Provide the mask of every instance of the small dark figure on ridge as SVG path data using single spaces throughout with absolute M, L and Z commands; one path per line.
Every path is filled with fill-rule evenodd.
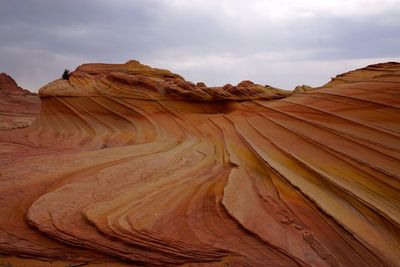
M 69 79 L 70 72 L 69 74 L 70 71 L 67 69 L 65 69 L 62 75 L 62 79 L 67 80 Z

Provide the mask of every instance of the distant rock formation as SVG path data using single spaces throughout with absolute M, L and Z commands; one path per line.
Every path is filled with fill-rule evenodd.
M 8 75 L 5 73 L 0 73 L 0 130 L 8 130 L 18 128 L 23 128 L 28 127 L 39 113 L 40 109 L 40 100 L 37 94 L 29 91 L 18 86 L 16 82 Z
M 338 76 L 326 85 L 316 88 L 300 87 L 301 94 L 244 81 L 235 86 L 208 87 L 203 83 L 194 84 L 171 72 L 145 66 L 136 61 L 130 61 L 125 64 L 84 64 L 71 73 L 68 80 L 56 80 L 40 89 L 42 105 L 40 115 L 29 128 L 0 132 L 0 253 L 15 255 L 50 261 L 58 260 L 74 264 L 100 263 L 104 265 L 183 266 L 400 266 L 400 63 L 387 63 L 374 65 Z
M 293 93 L 301 93 L 309 91 L 313 89 L 311 86 L 306 85 L 302 85 L 300 86 L 296 86 L 294 90 L 293 89 Z
M 28 90 L 19 87 L 12 77 L 5 73 L 0 73 L 0 94 L 5 95 L 19 95 L 17 96 L 24 95 L 38 95 L 35 93 L 33 93 Z

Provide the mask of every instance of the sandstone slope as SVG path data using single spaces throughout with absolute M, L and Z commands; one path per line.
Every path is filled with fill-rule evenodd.
M 380 266 L 399 266 L 400 259 L 400 63 L 388 63 L 375 65 L 343 75 L 324 86 L 291 95 L 286 91 L 245 81 L 237 85 L 210 88 L 201 83 L 196 85 L 169 71 L 151 68 L 136 61 L 130 61 L 125 64 L 86 64 L 77 68 L 67 80 L 56 80 L 40 90 L 42 105 L 40 116 L 30 128 L 15 131 L 5 142 L 17 151 L 19 146 L 24 155 L 10 153 L 0 161 L 0 252 L 34 258 L 75 262 L 117 264 L 119 259 L 132 264 L 154 266 Z
M 37 94 L 31 92 L 18 86 L 17 84 L 10 76 L 5 73 L 0 73 L 0 130 L 8 130 L 18 128 L 23 128 L 28 127 L 39 113 L 40 107 L 40 100 Z

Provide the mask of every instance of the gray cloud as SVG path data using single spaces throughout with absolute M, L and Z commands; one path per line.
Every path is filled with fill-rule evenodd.
M 124 62 L 130 59 L 138 59 L 145 64 L 168 68 L 193 81 L 204 81 L 212 86 L 227 83 L 235 83 L 243 79 L 289 88 L 301 83 L 319 85 L 328 80 L 331 75 L 378 61 L 400 60 L 400 0 L 357 0 L 349 1 L 341 0 L 316 2 L 309 0 L 300 1 L 252 0 L 246 1 L 228 0 L 132 0 L 98 1 L 82 0 L 59 1 L 47 0 L 5 0 L 0 3 L 0 71 L 8 72 L 24 87 L 34 90 L 59 76 L 66 67 L 72 69 L 85 62 Z

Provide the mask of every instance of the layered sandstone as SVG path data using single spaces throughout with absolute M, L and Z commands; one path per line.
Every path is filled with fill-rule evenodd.
M 135 60 L 123 64 L 86 64 L 77 68 L 68 79 L 55 81 L 40 89 L 42 104 L 40 116 L 31 127 L 15 131 L 5 144 L 10 146 L 20 145 L 24 160 L 14 153 L 2 161 L 0 183 L 0 252 L 34 258 L 83 263 L 99 263 L 118 264 L 120 260 L 129 264 L 155 266 L 196 265 L 215 266 L 398 266 L 400 257 L 400 64 L 388 63 L 375 65 L 342 75 L 321 88 L 304 88 L 291 95 L 287 91 L 243 81 L 237 85 L 210 88 L 201 83 L 194 84 L 171 72 L 142 65 Z
M 0 73 L 0 130 L 8 130 L 18 128 L 24 128 L 29 126 L 33 121 L 39 113 L 40 107 L 40 100 L 37 94 L 31 92 L 18 86 L 16 82 L 10 76 L 5 73 Z
M 207 101 L 230 100 L 271 99 L 276 99 L 288 96 L 290 92 L 280 89 L 255 84 L 250 81 L 243 81 L 235 86 L 228 84 L 222 87 L 208 87 L 203 83 L 194 84 L 178 75 L 166 70 L 154 68 L 140 64 L 138 61 L 132 60 L 124 64 L 85 64 L 80 66 L 73 72 L 69 76 L 69 80 L 57 80 L 43 87 L 39 92 L 41 97 L 62 96 L 102 96 L 122 98 L 149 100 L 164 100 Z

